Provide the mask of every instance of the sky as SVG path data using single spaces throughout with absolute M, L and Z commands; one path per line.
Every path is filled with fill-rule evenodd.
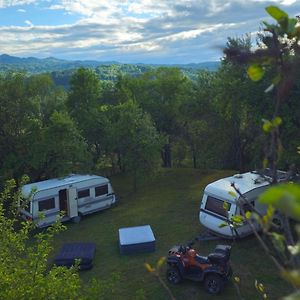
M 22 57 L 33 56 L 41 58 L 50 57 L 73 60 L 85 60 L 116 61 L 127 63 L 185 64 L 219 60 L 228 37 L 240 37 L 247 33 L 252 35 L 254 41 L 262 20 L 271 21 L 264 8 L 272 4 L 278 6 L 292 16 L 300 15 L 300 0 L 274 0 L 270 1 L 256 0 L 105 0 L 0 0 L 0 54 L 4 53 Z

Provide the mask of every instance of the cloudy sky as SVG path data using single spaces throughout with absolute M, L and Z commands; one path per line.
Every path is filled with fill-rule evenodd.
M 264 8 L 269 5 L 277 5 L 292 16 L 300 14 L 300 0 L 275 0 L 271 1 L 255 0 L 106 0 L 0 0 L 0 52 L 18 56 L 34 56 L 42 58 L 50 56 L 66 59 L 96 60 L 107 61 L 116 60 L 122 62 L 165 63 L 186 63 L 219 60 L 222 54 L 221 47 L 225 45 L 228 36 L 235 37 L 247 33 L 255 34 L 259 27 L 261 20 L 269 20 Z

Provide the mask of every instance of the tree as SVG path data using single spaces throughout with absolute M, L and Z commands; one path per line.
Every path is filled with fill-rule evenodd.
M 89 170 L 91 166 L 90 161 L 90 155 L 88 152 L 87 145 L 74 123 L 73 121 L 66 112 L 54 112 L 50 118 L 49 126 L 43 129 L 41 138 L 33 149 L 29 152 L 29 159 L 31 162 L 31 168 L 30 173 L 36 174 L 36 179 L 41 179 L 57 177 L 73 172 L 85 170 Z
M 41 74 L 32 76 L 26 79 L 26 93 L 28 98 L 36 104 L 38 116 L 44 126 L 47 125 L 51 116 L 54 111 L 66 111 L 66 105 L 67 94 L 64 89 L 56 86 L 55 85 L 50 75 L 46 74 Z
M 194 168 L 214 168 L 227 167 L 229 163 L 226 161 L 230 144 L 230 134 L 228 130 L 230 127 L 230 123 L 226 121 L 222 113 L 218 109 L 216 102 L 217 95 L 216 92 L 216 84 L 218 73 L 216 73 L 205 71 L 200 71 L 197 80 L 193 85 L 191 96 L 183 103 L 180 109 L 183 121 L 183 135 L 190 148 L 192 156 L 193 164 Z
M 180 109 L 182 105 L 188 98 L 191 91 L 191 82 L 182 73 L 179 69 L 162 67 L 144 74 L 139 79 L 135 81 L 137 88 L 133 89 L 133 97 L 145 111 L 150 114 L 158 131 L 166 136 L 166 141 L 161 150 L 161 156 L 164 167 L 172 167 L 172 146 L 177 136 L 181 136 L 182 126 L 182 120 L 180 114 Z
M 37 103 L 30 97 L 28 97 L 26 79 L 25 74 L 21 73 L 9 73 L 0 78 L 0 90 L 1 88 L 0 103 L 1 107 L 0 114 L 0 132 L 0 166 L 2 181 L 9 178 L 18 178 L 23 174 L 22 169 L 26 163 L 22 160 L 20 160 L 28 150 L 27 140 L 28 136 L 33 135 L 38 132 L 40 128 Z
M 105 118 L 102 113 L 100 100 L 101 92 L 101 84 L 95 72 L 89 69 L 79 68 L 72 77 L 70 83 L 70 91 L 68 96 L 67 105 L 69 114 L 75 121 L 79 129 L 89 145 L 89 149 L 93 156 L 94 163 L 96 164 L 100 156 L 103 149 L 103 145 L 102 140 L 105 135 Z
M 133 179 L 133 186 L 136 191 L 138 180 L 149 176 L 153 173 L 157 171 L 158 167 L 159 154 L 160 148 L 162 144 L 162 140 L 155 127 L 149 114 L 145 113 L 134 101 L 128 101 L 124 103 L 112 108 L 112 131 L 110 137 L 112 150 L 118 155 L 118 163 L 122 171 L 125 171 L 132 175 Z
M 227 137 L 230 141 L 230 147 L 227 154 L 228 167 L 237 169 L 241 171 L 257 166 L 262 159 L 262 152 L 260 147 L 256 147 L 261 136 L 262 135 L 259 124 L 262 117 L 262 113 L 266 113 L 266 107 L 261 104 L 266 103 L 269 98 L 260 93 L 262 84 L 256 84 L 251 81 L 245 72 L 246 64 L 235 64 L 225 55 L 221 67 L 217 73 L 214 88 L 216 95 L 214 99 L 217 111 L 222 115 L 227 124 L 226 130 L 228 134 Z M 251 48 L 251 41 L 250 37 L 246 35 L 245 37 L 233 39 L 229 37 L 226 49 L 240 49 L 240 51 L 249 51 Z
M 273 93 L 274 98 L 273 115 L 271 120 L 263 119 L 263 130 L 268 136 L 268 144 L 264 161 L 264 165 L 270 168 L 272 175 L 272 182 L 273 186 L 260 196 L 260 202 L 269 206 L 266 215 L 260 216 L 256 211 L 254 206 L 251 213 L 242 211 L 241 222 L 247 220 L 261 245 L 266 252 L 270 256 L 281 275 L 287 280 L 296 291 L 285 299 L 299 299 L 300 293 L 300 258 L 299 225 L 295 227 L 298 234 L 298 243 L 294 239 L 294 235 L 291 229 L 290 218 L 300 222 L 300 186 L 292 182 L 277 185 L 278 165 L 281 153 L 281 137 L 279 128 L 285 119 L 282 108 L 284 102 L 290 102 L 291 91 L 295 86 L 295 75 L 299 73 L 300 59 L 300 28 L 296 18 L 291 18 L 282 10 L 274 6 L 269 6 L 265 10 L 276 20 L 276 24 L 263 23 L 265 33 L 261 37 L 262 47 L 253 51 L 237 49 L 226 49 L 225 53 L 234 63 L 248 63 L 247 74 L 254 81 L 259 81 L 263 78 L 265 73 L 271 70 L 272 78 L 271 83 L 265 91 L 267 93 Z M 271 247 L 259 236 L 253 224 L 253 219 L 260 221 L 265 237 L 271 240 Z M 275 225 L 273 219 L 277 208 L 281 221 L 283 233 L 274 232 Z M 286 176 L 286 182 L 295 179 L 295 169 L 291 166 Z M 241 199 L 240 204 L 249 203 L 248 199 L 240 194 L 238 188 L 233 185 Z M 265 299 L 263 284 L 258 284 L 256 289 L 261 292 Z

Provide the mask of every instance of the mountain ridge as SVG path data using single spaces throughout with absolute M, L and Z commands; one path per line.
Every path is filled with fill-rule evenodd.
M 0 64 L 9 65 L 16 65 L 20 64 L 23 65 L 52 63 L 54 66 L 63 65 L 72 68 L 75 66 L 87 66 L 96 67 L 102 65 L 136 65 L 151 66 L 155 67 L 164 66 L 174 67 L 199 69 L 207 67 L 208 68 L 213 68 L 218 65 L 219 65 L 219 61 L 211 61 L 195 63 L 179 64 L 174 63 L 170 64 L 164 63 L 165 64 L 147 63 L 124 63 L 116 61 L 108 61 L 86 60 L 68 60 L 56 58 L 54 57 L 38 58 L 30 56 L 31 57 L 22 57 L 14 56 L 7 54 L 0 54 Z
M 17 71 L 21 72 L 25 71 L 29 75 L 45 73 L 49 73 L 56 85 L 60 85 L 67 89 L 69 88 L 70 79 L 76 70 L 81 67 L 93 68 L 99 77 L 99 79 L 107 81 L 116 81 L 120 75 L 127 75 L 135 77 L 139 76 L 146 72 L 153 70 L 160 67 L 176 67 L 180 69 L 184 75 L 193 80 L 197 79 L 200 70 L 216 71 L 221 63 L 214 61 L 210 62 L 181 64 L 152 64 L 138 63 L 134 64 L 126 63 L 122 63 L 114 61 L 104 61 L 86 60 L 82 61 L 78 60 L 75 61 L 59 59 L 54 57 L 41 58 L 31 57 L 20 57 L 3 54 L 0 57 L 0 74 Z

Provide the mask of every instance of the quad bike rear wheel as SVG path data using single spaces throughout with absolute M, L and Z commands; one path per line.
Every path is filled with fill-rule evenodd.
M 182 278 L 180 274 L 178 269 L 175 267 L 172 267 L 168 268 L 166 273 L 166 277 L 169 282 L 173 284 L 179 284 L 182 280 Z
M 224 281 L 219 275 L 215 274 L 209 274 L 211 275 L 207 275 L 204 282 L 205 289 L 208 293 L 213 294 L 219 294 L 223 289 L 224 285 Z

